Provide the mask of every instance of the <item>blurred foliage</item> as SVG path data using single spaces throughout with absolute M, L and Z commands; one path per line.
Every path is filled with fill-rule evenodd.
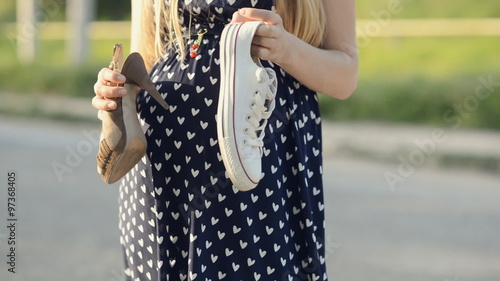
M 336 120 L 372 120 L 415 123 L 447 127 L 454 126 L 500 129 L 500 84 L 500 69 L 500 56 L 495 47 L 500 45 L 500 37 L 475 37 L 473 38 L 402 38 L 398 39 L 376 38 L 364 49 L 360 50 L 360 79 L 357 91 L 348 100 L 342 101 L 319 95 L 323 118 Z M 78 67 L 68 67 L 64 41 L 47 41 L 42 44 L 40 57 L 35 64 L 25 67 L 15 64 L 14 50 L 8 41 L 2 40 L 0 44 L 0 59 L 3 63 L 0 67 L 0 90 L 23 93 L 47 93 L 83 97 L 93 96 L 92 86 L 96 79 L 97 71 L 108 64 L 111 54 L 111 47 L 115 42 L 111 40 L 93 42 L 91 49 L 91 61 Z M 476 87 L 481 84 L 480 76 L 487 80 L 491 76 L 496 85 L 494 91 L 485 100 L 477 99 L 477 108 L 473 108 L 465 101 L 474 97 Z M 456 110 L 457 106 L 463 107 L 462 113 Z M 129 45 L 125 44 L 125 49 L 129 50 Z
M 98 20 L 129 20 L 131 11 L 131 1 L 129 0 L 125 1 L 121 0 L 101 0 L 97 2 L 97 13 L 96 15 Z
M 337 120 L 373 120 L 427 124 L 439 126 L 461 126 L 500 129 L 500 86 L 496 86 L 490 96 L 483 100 L 478 100 L 477 107 L 458 113 L 457 106 L 463 106 L 474 99 L 475 88 L 481 83 L 479 77 L 492 76 L 494 81 L 500 81 L 500 54 L 497 49 L 500 44 L 500 37 L 447 37 L 443 38 L 367 38 L 359 52 L 360 56 L 359 87 L 352 97 L 344 101 L 340 101 L 320 95 L 322 113 L 325 118 Z M 100 68 L 108 65 L 114 40 L 92 41 L 89 59 L 84 65 L 70 66 L 66 55 L 66 43 L 62 41 L 40 41 L 39 56 L 33 65 L 21 66 L 17 63 L 14 44 L 0 33 L 0 91 L 43 94 L 48 93 L 84 97 L 93 96 L 92 86 Z M 464 0 L 357 0 L 357 13 L 359 19 L 370 19 L 390 12 L 391 18 L 455 18 L 500 17 L 500 0 L 483 0 L 479 2 Z M 118 20 L 129 19 L 131 1 L 99 0 L 97 18 L 101 20 Z M 3 0 L 0 6 L 0 22 L 15 20 L 15 0 Z M 44 9 L 55 2 L 61 3 L 56 13 L 51 13 L 50 21 L 64 20 L 64 0 L 40 0 Z M 125 49 L 129 50 L 128 39 L 124 37 Z M 395 6 L 399 12 L 393 12 Z
M 0 66 L 0 91 L 43 94 L 57 94 L 61 95 L 85 97 L 93 94 L 92 85 L 95 83 L 98 71 L 103 67 L 107 66 L 112 56 L 112 49 L 116 40 L 105 40 L 92 42 L 90 52 L 90 56 L 92 59 L 81 65 L 70 67 L 64 41 L 44 41 L 41 43 L 39 57 L 33 64 L 25 66 L 18 64 L 16 58 L 14 49 L 10 41 L 4 40 L 0 40 L 0 60 L 2 63 Z M 125 50 L 129 50 L 130 46 L 128 40 L 124 40 L 123 43 Z
M 390 11 L 392 17 L 397 18 L 459 18 L 500 17 L 500 1 L 496 0 L 483 0 L 479 1 L 461 0 L 442 0 L 438 1 L 432 0 L 356 0 L 358 18 L 372 18 L 382 11 Z M 96 16 L 98 20 L 125 20 L 130 18 L 130 0 L 125 1 L 117 0 L 97 0 L 97 6 Z M 2 0 L 2 5 L 0 5 L 0 21 L 15 21 L 15 4 L 16 0 Z M 53 17 L 49 20 L 64 20 L 65 4 L 66 0 L 38 0 L 42 10 L 57 3 L 61 8 L 58 16 Z M 391 12 L 397 9 L 397 13 Z
M 96 19 L 106 21 L 125 20 L 129 20 L 131 8 L 130 0 L 125 1 L 119 0 L 95 0 L 97 8 L 96 11 Z M 51 15 L 45 20 L 50 21 L 65 21 L 66 0 L 39 0 L 39 10 Z M 2 4 L 0 6 L 0 22 L 10 22 L 15 21 L 15 14 L 16 0 L 2 0 Z
M 15 20 L 15 0 L 3 0 L 1 5 L 0 6 L 0 22 L 10 22 Z
M 477 77 L 469 75 L 456 76 L 449 80 L 433 80 L 418 74 L 413 77 L 398 77 L 393 80 L 386 76 L 372 77 L 367 77 L 361 80 L 355 94 L 346 101 L 337 101 L 325 96 L 320 97 L 321 112 L 324 118 L 332 120 L 364 120 L 421 124 L 444 127 L 468 127 L 492 129 L 500 130 L 500 110 L 500 87 L 496 87 L 494 92 L 482 91 L 488 98 L 484 99 L 475 97 L 475 89 L 480 83 Z M 500 72 L 493 76 L 487 73 L 482 76 L 486 79 L 493 77 L 493 81 L 500 82 Z
M 496 48 L 500 43 L 500 37 L 453 37 L 449 38 L 374 38 L 365 48 L 360 50 L 360 64 L 358 89 L 348 100 L 340 101 L 321 96 L 321 106 L 323 115 L 329 119 L 342 120 L 376 120 L 396 122 L 409 122 L 442 126 L 462 126 L 500 129 L 500 78 L 500 54 Z M 482 84 L 481 80 L 493 80 L 493 90 L 485 100 L 475 97 L 476 88 Z M 456 107 L 466 108 L 461 110 Z
M 483 0 L 479 1 L 461 0 L 441 0 L 437 1 L 433 0 L 357 0 L 356 3 L 357 14 L 358 18 L 373 18 L 375 14 L 385 11 L 389 11 L 393 18 L 470 18 L 493 17 L 500 17 L 500 1 L 496 0 Z M 394 13 L 390 12 L 396 10 L 400 12 Z

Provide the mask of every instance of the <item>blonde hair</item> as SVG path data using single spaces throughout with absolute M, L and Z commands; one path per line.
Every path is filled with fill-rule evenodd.
M 178 7 L 179 0 L 170 0 L 170 5 L 167 5 L 164 0 L 156 0 L 153 6 L 153 1 L 143 1 L 143 7 L 140 21 L 142 33 L 142 42 L 140 46 L 140 51 L 144 57 L 149 70 L 157 59 L 165 55 L 167 49 L 174 48 L 183 57 L 186 55 L 185 38 L 181 25 L 181 20 L 178 9 L 171 9 L 170 6 L 174 7 Z M 282 17 L 284 26 L 286 30 L 306 42 L 317 47 L 321 47 L 324 38 L 326 19 L 322 0 L 276 0 L 276 12 Z M 154 25 L 151 19 L 154 17 Z

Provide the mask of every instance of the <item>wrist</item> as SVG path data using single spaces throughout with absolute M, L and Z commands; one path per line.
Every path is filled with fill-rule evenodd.
M 300 44 L 305 43 L 294 35 L 286 31 L 284 37 L 285 37 L 283 46 L 280 51 L 281 55 L 280 55 L 278 60 L 274 62 L 286 71 L 289 69 L 293 69 L 297 61 L 300 61 Z

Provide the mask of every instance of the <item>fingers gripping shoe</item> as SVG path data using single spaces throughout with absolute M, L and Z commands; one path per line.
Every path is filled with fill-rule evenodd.
M 269 68 L 264 68 L 257 57 L 252 57 L 250 50 L 253 38 L 258 27 L 265 23 L 259 22 L 229 23 L 221 33 L 220 50 L 221 82 L 217 116 L 217 124 L 218 142 L 220 147 L 222 159 L 229 177 L 233 184 L 240 190 L 245 191 L 255 188 L 260 180 L 262 171 L 261 167 L 263 140 L 268 119 L 274 109 L 277 84 L 275 72 Z
M 131 53 L 123 63 L 123 58 L 121 45 L 115 45 L 114 56 L 110 68 L 120 71 L 127 79 L 124 86 L 127 91 L 127 95 L 122 98 L 115 98 L 117 105 L 117 109 L 110 111 L 99 111 L 99 117 L 102 122 L 102 128 L 100 138 L 99 150 L 97 156 L 97 167 L 98 173 L 102 175 L 103 181 L 110 184 L 116 182 L 135 166 L 145 154 L 147 147 L 147 143 L 139 122 L 136 109 L 136 98 L 140 88 L 144 88 L 161 105 L 166 109 L 168 106 L 156 89 L 155 85 L 151 81 L 145 67 L 144 61 L 140 54 L 136 53 Z

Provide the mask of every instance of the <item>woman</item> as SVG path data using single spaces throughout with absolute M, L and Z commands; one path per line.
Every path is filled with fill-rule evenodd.
M 341 100 L 349 97 L 357 84 L 357 60 L 355 34 L 355 4 L 353 0 L 275 0 L 186 0 L 143 0 L 142 5 L 134 0 L 133 11 L 141 10 L 142 32 L 134 33 L 132 47 L 142 53 L 151 68 L 151 77 L 171 108 L 164 110 L 143 94 L 138 95 L 137 107 L 148 142 L 147 156 L 124 178 L 120 186 L 120 216 L 121 242 L 124 250 L 127 280 L 328 280 L 325 265 L 324 212 L 322 184 L 321 127 L 316 91 Z M 268 121 L 262 162 L 263 178 L 254 190 L 242 192 L 233 187 L 225 174 L 218 147 L 215 118 L 219 89 L 219 37 L 224 25 L 230 22 L 263 21 L 265 25 L 260 26 L 253 41 L 252 53 L 263 60 L 265 65 L 274 69 L 278 77 L 276 107 Z M 113 110 L 117 103 L 103 98 L 124 96 L 124 88 L 105 86 L 109 83 L 124 83 L 125 77 L 108 69 L 101 69 L 95 88 L 93 106 L 101 110 Z M 192 45 L 200 37 L 200 46 Z

